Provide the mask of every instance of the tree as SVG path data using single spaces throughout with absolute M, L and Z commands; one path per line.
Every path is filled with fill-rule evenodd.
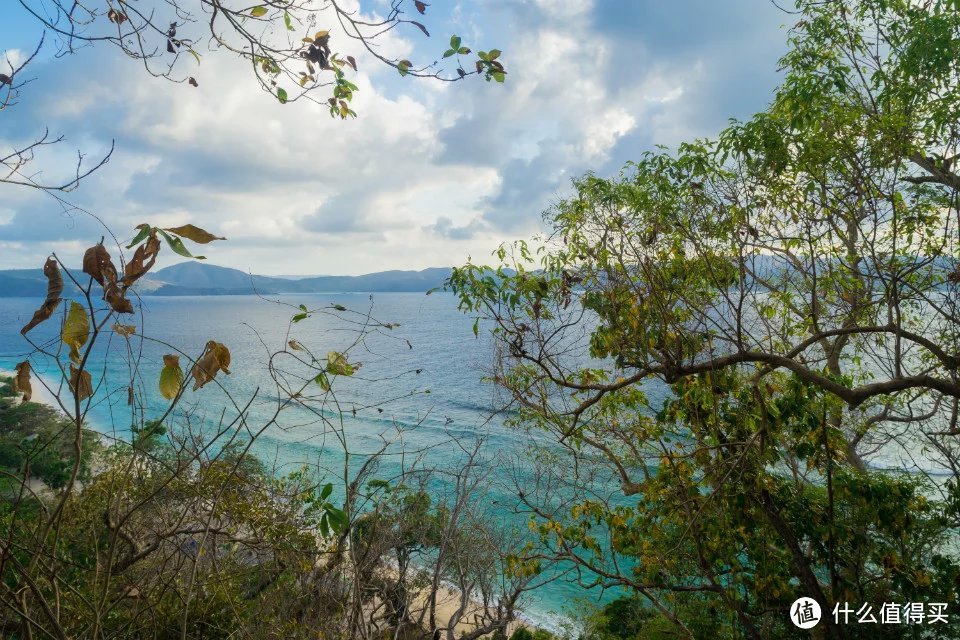
M 413 29 L 418 36 L 431 37 L 423 18 L 428 12 L 429 2 L 392 0 L 384 15 L 347 6 L 339 0 L 270 0 L 242 6 L 217 0 L 167 0 L 161 3 L 109 2 L 78 3 L 64 0 L 22 0 L 19 4 L 45 30 L 34 52 L 18 64 L 8 58 L 6 68 L 0 69 L 0 111 L 15 106 L 30 81 L 30 66 L 50 39 L 56 57 L 77 54 L 89 46 L 112 46 L 143 66 L 145 73 L 179 84 L 200 87 L 204 55 L 231 55 L 248 65 L 258 86 L 283 104 L 303 99 L 327 105 L 331 116 L 345 119 L 358 116 L 350 104 L 358 87 L 348 77 L 358 69 L 357 55 L 363 50 L 371 62 L 395 68 L 400 75 L 454 83 L 475 75 L 504 83 L 507 72 L 496 49 L 475 52 L 454 33 L 432 62 L 417 63 L 383 54 L 379 45 L 386 35 L 398 29 Z M 76 188 L 83 179 L 109 162 L 113 148 L 90 164 L 79 152 L 75 173 L 60 181 L 47 181 L 31 166 L 38 152 L 65 139 L 61 136 L 55 137 L 47 130 L 33 141 L 0 154 L 0 183 L 37 188 L 62 200 L 62 194 Z
M 527 592 L 550 581 L 530 570 L 520 533 L 499 521 L 484 494 L 490 464 L 481 462 L 482 443 L 447 442 L 463 451 L 462 469 L 426 469 L 417 451 L 404 450 L 402 430 L 375 451 L 353 452 L 346 416 L 386 404 L 375 395 L 372 408 L 340 395 L 341 384 L 350 377 L 357 386 L 394 379 L 390 376 L 364 378 L 356 351 L 387 357 L 391 349 L 406 351 L 414 345 L 393 334 L 398 325 L 334 303 L 313 308 L 273 301 L 291 312 L 279 349 L 265 346 L 270 392 L 266 399 L 257 389 L 244 399 L 231 392 L 230 370 L 249 370 L 254 363 L 234 357 L 220 336 L 212 334 L 197 354 L 145 334 L 134 284 L 151 270 L 164 246 L 183 256 L 193 255 L 185 243 L 208 244 L 221 239 L 192 224 L 164 229 L 143 224 L 129 246 L 134 253 L 118 265 L 102 241 L 86 250 L 81 271 L 70 269 L 55 254 L 46 261 L 47 295 L 21 331 L 33 352 L 2 385 L 0 460 L 3 494 L 0 498 L 0 628 L 5 636 L 32 638 L 196 637 L 369 638 L 388 633 L 471 639 L 507 629 Z M 290 473 L 266 466 L 253 452 L 261 435 L 288 422 L 323 436 L 340 455 L 342 467 L 328 470 L 306 467 Z M 92 406 L 110 401 L 115 423 L 94 431 L 86 422 Z M 64 415 L 28 402 L 41 387 L 52 397 Z M 373 476 L 397 452 L 405 463 L 386 480 Z M 326 336 L 296 331 L 323 316 Z M 196 410 L 195 398 L 222 409 L 206 416 Z M 340 349 L 316 352 L 315 341 L 329 348 L 332 335 Z M 149 345 L 168 351 L 160 357 Z M 252 411 L 255 401 L 268 409 Z
M 552 232 L 533 249 L 525 242 L 501 248 L 494 269 L 470 263 L 454 272 L 449 283 L 465 311 L 492 323 L 502 354 L 493 378 L 518 404 L 521 424 L 546 429 L 579 465 L 606 465 L 621 494 L 607 500 L 586 482 L 570 482 L 579 499 L 572 508 L 547 509 L 531 491 L 524 494 L 551 554 L 571 560 L 598 584 L 626 586 L 687 638 L 690 607 L 711 612 L 717 632 L 733 637 L 789 637 L 788 606 L 802 594 L 820 601 L 829 638 L 902 633 L 902 629 L 835 625 L 831 613 L 838 603 L 957 602 L 958 558 L 947 543 L 958 520 L 958 404 L 960 400 L 960 326 L 958 322 L 960 179 L 955 167 L 958 150 L 960 11 L 953 1 L 798 0 L 781 84 L 770 107 L 746 122 L 734 122 L 715 139 L 645 154 L 613 180 L 588 175 L 574 181 L 574 193 L 545 214 Z M 954 631 L 942 626 L 925 632 L 944 638 Z M 891 460 L 903 471 L 879 472 Z

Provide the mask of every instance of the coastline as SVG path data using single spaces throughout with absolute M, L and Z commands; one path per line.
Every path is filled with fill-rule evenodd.
M 565 617 L 556 613 L 546 612 L 539 615 L 536 611 L 526 608 L 517 611 L 514 621 L 510 623 L 507 629 L 507 638 L 520 628 L 526 628 L 532 631 L 540 629 L 555 634 L 563 633 Z M 447 621 L 451 619 L 460 606 L 460 590 L 443 580 L 436 606 L 437 621 Z M 49 381 L 35 371 L 31 371 L 32 402 L 46 406 L 62 415 L 66 415 L 53 394 L 43 383 Z M 475 619 L 481 612 L 483 603 L 471 596 L 469 606 L 456 626 L 458 634 L 467 633 L 476 629 Z M 418 612 L 427 606 L 427 593 L 419 593 L 414 598 L 413 609 Z M 0 367 L 0 377 L 16 378 L 16 371 L 4 367 Z M 391 567 L 385 570 L 395 576 L 396 569 Z
M 63 415 L 64 411 L 57 401 L 55 397 L 43 383 L 43 377 L 31 370 L 31 383 L 32 393 L 31 402 L 44 405 Z M 0 377 L 5 377 L 16 378 L 16 371 L 0 368 Z

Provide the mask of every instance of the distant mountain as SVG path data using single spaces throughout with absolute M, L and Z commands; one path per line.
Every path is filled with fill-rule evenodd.
M 191 295 L 247 295 L 255 292 L 263 294 L 292 293 L 393 292 L 424 292 L 442 285 L 451 272 L 450 268 L 433 268 L 420 271 L 388 271 L 355 276 L 311 276 L 296 278 L 252 275 L 239 270 L 193 261 L 178 264 L 158 270 L 137 283 L 136 288 L 140 295 L 182 296 Z M 0 297 L 42 297 L 46 291 L 46 280 L 40 269 L 0 270 Z

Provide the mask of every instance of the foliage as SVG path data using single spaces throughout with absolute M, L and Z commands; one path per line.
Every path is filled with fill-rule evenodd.
M 611 180 L 589 174 L 573 182 L 574 193 L 546 213 L 550 236 L 500 249 L 496 268 L 470 264 L 454 271 L 449 283 L 465 312 L 492 323 L 501 354 L 493 378 L 517 403 L 519 424 L 546 430 L 576 463 L 542 471 L 580 496 L 570 508 L 550 509 L 533 490 L 524 495 L 544 544 L 585 571 L 584 582 L 626 587 L 675 634 L 696 638 L 704 618 L 691 599 L 713 610 L 714 637 L 791 637 L 786 608 L 802 594 L 821 602 L 827 637 L 902 633 L 902 629 L 835 625 L 830 614 L 836 603 L 957 602 L 956 491 L 960 352 L 957 146 L 960 101 L 955 62 L 960 56 L 960 15 L 953 2 L 869 0 L 800 1 L 783 66 L 786 75 L 770 107 L 746 122 L 734 122 L 715 139 L 644 154 Z M 877 471 L 886 460 L 897 460 L 915 475 Z M 957 632 L 946 625 L 922 632 L 945 638 Z M 667 398 L 651 395 L 653 380 L 670 389 Z M 606 479 L 586 478 L 598 466 Z
M 183 240 L 204 244 L 221 239 L 193 225 L 162 229 L 144 223 L 128 247 L 135 251 L 126 261 L 118 242 L 119 268 L 102 241 L 86 250 L 82 275 L 65 267 L 54 254 L 45 263 L 49 294 L 22 333 L 34 350 L 0 390 L 0 463 L 5 467 L 0 502 L 0 577 L 5 587 L 0 626 L 5 637 L 293 638 L 353 638 L 401 634 L 470 639 L 504 631 L 515 618 L 521 596 L 542 582 L 534 573 L 514 575 L 506 571 L 518 539 L 508 528 L 499 527 L 482 499 L 483 474 L 478 474 L 480 446 L 453 441 L 464 453 L 464 469 L 441 471 L 454 490 L 448 495 L 425 491 L 441 472 L 412 465 L 388 481 L 372 477 L 391 443 L 354 466 L 338 390 L 342 380 L 363 383 L 353 349 L 371 350 L 373 334 L 390 334 L 398 325 L 338 305 L 293 307 L 285 345 L 270 354 L 267 371 L 277 392 L 275 412 L 256 416 L 248 409 L 260 396 L 241 401 L 230 395 L 230 370 L 251 366 L 234 362 L 228 345 L 213 335 L 194 358 L 173 344 L 163 343 L 162 367 L 154 380 L 143 380 L 146 340 L 129 289 L 153 267 L 164 243 L 179 255 L 191 255 Z M 271 468 L 251 453 L 257 440 L 291 407 L 312 414 L 344 458 L 343 474 L 327 478 L 307 466 L 290 473 Z M 109 434 L 111 446 L 104 451 L 84 424 L 90 408 L 111 394 L 117 372 L 122 375 L 130 422 Z M 292 338 L 293 327 L 323 314 L 354 342 L 315 354 L 312 340 Z M 18 399 L 32 392 L 32 371 L 59 371 L 59 385 L 40 380 L 64 412 Z M 224 404 L 219 420 L 203 419 L 184 398 L 221 392 Z M 37 326 L 60 321 L 52 339 L 38 338 Z M 459 599 L 448 610 L 441 600 L 453 584 Z M 147 389 L 158 389 L 163 404 L 150 403 Z M 112 362 L 94 349 L 120 349 Z M 411 343 L 388 336 L 406 351 Z
M 69 478 L 73 462 L 70 432 L 70 422 L 50 407 L 39 403 L 27 402 L 20 403 L 11 383 L 13 379 L 0 377 L 0 466 L 16 477 L 24 475 L 41 480 L 51 489 L 59 489 L 65 486 Z M 79 472 L 81 478 L 88 477 L 92 452 L 97 449 L 96 435 L 85 431 L 83 437 L 85 445 Z M 10 483 L 11 478 L 7 476 L 5 486 L 18 487 L 16 482 Z

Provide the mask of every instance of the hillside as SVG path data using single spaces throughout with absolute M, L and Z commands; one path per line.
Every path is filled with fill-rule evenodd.
M 419 271 L 406 271 L 394 270 L 354 276 L 309 276 L 296 279 L 257 275 L 230 268 L 194 261 L 174 265 L 155 271 L 136 285 L 139 295 L 183 296 L 196 295 L 236 295 L 290 293 L 391 292 L 424 292 L 442 285 L 450 273 L 450 268 L 432 268 Z M 40 268 L 0 271 L 0 297 L 40 297 L 46 292 L 46 281 Z

